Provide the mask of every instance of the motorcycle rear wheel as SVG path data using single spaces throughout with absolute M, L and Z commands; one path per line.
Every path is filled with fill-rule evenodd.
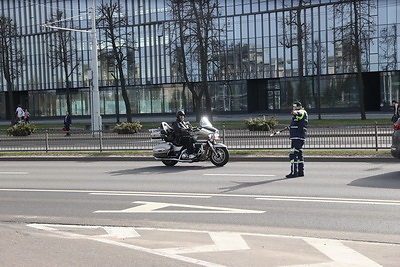
M 169 160 L 162 160 L 162 163 L 167 166 L 171 166 L 171 167 L 177 164 L 177 161 Z
M 210 160 L 215 166 L 220 167 L 224 166 L 229 160 L 229 153 L 226 147 L 218 147 L 216 148 L 215 149 L 215 153 L 212 153 L 210 159 Z

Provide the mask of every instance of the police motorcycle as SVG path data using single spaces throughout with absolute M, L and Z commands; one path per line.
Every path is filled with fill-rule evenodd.
M 191 127 L 189 133 L 194 140 L 194 144 L 195 158 L 190 158 L 187 150 L 181 145 L 175 143 L 174 132 L 172 127 L 167 122 L 161 122 L 160 128 L 156 129 L 150 129 L 151 140 L 156 143 L 153 149 L 153 155 L 156 160 L 160 160 L 167 166 L 173 166 L 180 162 L 184 162 L 189 163 L 209 160 L 216 166 L 220 167 L 225 165 L 229 160 L 229 153 L 226 145 L 217 141 L 220 140 L 218 129 L 214 128 L 208 118 L 203 117 L 200 122 L 200 127 Z

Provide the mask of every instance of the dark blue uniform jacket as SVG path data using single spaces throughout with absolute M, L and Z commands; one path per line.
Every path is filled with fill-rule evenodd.
M 298 110 L 297 109 L 297 114 L 293 115 L 292 120 L 292 121 L 289 127 L 290 135 L 290 139 L 294 139 L 305 140 L 307 133 L 308 115 L 306 111 L 307 110 L 302 109 Z

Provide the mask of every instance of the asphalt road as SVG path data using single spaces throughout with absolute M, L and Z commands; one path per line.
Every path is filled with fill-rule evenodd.
M 0 161 L 0 265 L 53 266 L 116 266 L 320 266 L 397 266 L 400 259 L 400 164 L 392 161 L 366 162 L 306 162 L 306 177 L 291 179 L 283 178 L 288 171 L 288 163 L 279 161 L 231 162 L 221 168 L 214 167 L 211 163 L 179 164 L 171 168 L 163 166 L 159 161 Z

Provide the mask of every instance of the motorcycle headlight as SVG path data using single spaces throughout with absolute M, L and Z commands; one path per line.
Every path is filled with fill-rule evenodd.
M 217 132 L 214 133 L 209 135 L 209 138 L 211 142 L 218 141 L 220 140 L 219 133 Z

